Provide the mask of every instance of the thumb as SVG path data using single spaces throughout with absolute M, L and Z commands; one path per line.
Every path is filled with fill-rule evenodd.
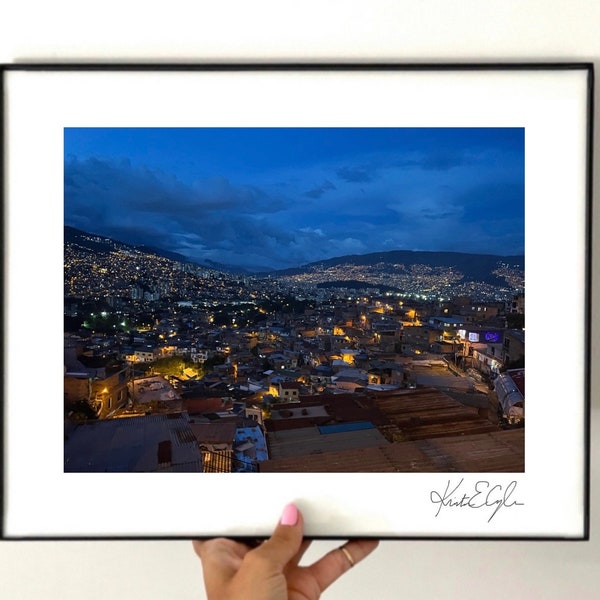
M 299 552 L 303 537 L 303 521 L 301 513 L 294 504 L 288 504 L 284 509 L 281 517 L 271 537 L 252 552 L 257 557 L 267 561 L 279 570 L 282 570 L 291 559 Z

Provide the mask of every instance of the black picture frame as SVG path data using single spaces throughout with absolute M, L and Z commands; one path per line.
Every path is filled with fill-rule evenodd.
M 223 535 L 250 539 L 268 535 L 278 506 L 295 499 L 313 523 L 307 536 L 317 539 L 360 537 L 451 540 L 589 540 L 590 373 L 592 153 L 594 70 L 591 63 L 541 63 L 399 64 L 395 63 L 147 64 L 14 64 L 1 66 L 4 262 L 3 350 L 2 539 L 174 539 Z M 51 278 L 62 255 L 62 238 L 57 226 L 62 219 L 62 136 L 64 126 L 184 126 L 188 117 L 191 126 L 235 125 L 300 126 L 385 126 L 517 126 L 526 128 L 526 148 L 537 148 L 526 159 L 526 236 L 548 222 L 534 243 L 527 240 L 526 282 L 535 290 L 532 312 L 540 310 L 543 317 L 532 319 L 532 375 L 527 386 L 541 399 L 532 412 L 541 422 L 527 429 L 524 473 L 437 474 L 431 479 L 422 474 L 355 474 L 305 480 L 292 473 L 260 474 L 243 490 L 229 478 L 222 484 L 211 480 L 210 498 L 177 474 L 68 474 L 62 470 L 62 439 L 53 402 L 60 394 L 60 358 L 52 357 L 61 328 L 60 307 L 51 302 L 42 340 L 51 349 L 35 370 L 40 384 L 32 390 L 31 412 L 22 409 L 22 387 L 31 375 L 26 359 L 41 333 L 27 298 L 60 294 L 60 281 Z M 572 329 L 565 337 L 570 356 L 548 356 L 543 336 L 551 313 L 539 307 L 550 272 L 540 266 L 558 257 L 556 237 L 573 267 L 560 273 L 574 299 L 570 310 Z M 192 81 L 191 98 L 208 85 L 218 99 L 207 106 L 213 110 L 227 98 L 227 105 L 216 117 L 190 117 L 191 104 L 180 95 Z M 129 508 L 157 494 L 163 478 L 178 491 L 159 500 L 164 505 L 184 496 L 177 518 L 139 507 L 138 515 Z M 286 87 L 275 110 L 247 121 L 260 102 L 244 107 L 239 98 L 231 99 L 232 90 L 245 97 L 256 95 L 268 106 L 268 95 Z M 569 415 L 561 412 L 562 398 L 550 380 L 559 365 L 570 373 Z M 537 195 L 554 189 L 574 189 L 567 212 Z M 334 116 L 337 89 L 356 91 L 347 114 Z M 48 197 L 42 208 L 31 196 L 31 171 L 42 172 L 34 188 Z M 386 92 L 406 110 L 402 118 L 390 118 L 391 100 L 379 103 Z M 238 494 L 257 499 L 252 511 L 236 510 Z M 324 86 L 333 99 L 307 97 Z M 557 448 L 553 429 L 559 413 L 561 448 Z M 104 515 L 80 507 L 101 505 Z M 557 506 L 568 507 L 557 522 Z M 405 116 L 420 104 L 422 113 Z M 99 487 L 113 491 L 98 498 Z M 498 506 L 504 507 L 504 516 L 495 517 Z M 154 120 L 148 121 L 149 110 L 155 110 Z M 141 98 L 150 108 L 139 109 Z M 149 101 L 151 89 L 158 95 Z

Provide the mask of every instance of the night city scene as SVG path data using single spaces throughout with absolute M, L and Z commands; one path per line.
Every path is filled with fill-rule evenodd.
M 333 472 L 524 472 L 525 321 L 525 131 L 521 128 L 69 128 L 64 130 L 64 213 L 65 425 L 64 468 L 66 472 L 186 472 L 190 473 Z

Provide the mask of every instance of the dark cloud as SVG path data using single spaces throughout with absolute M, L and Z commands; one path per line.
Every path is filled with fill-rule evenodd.
M 322 184 L 304 193 L 305 196 L 315 199 L 319 199 L 327 192 L 331 190 L 337 190 L 336 186 L 331 182 L 329 180 L 325 180 Z
M 456 154 L 435 153 L 424 157 L 420 162 L 420 166 L 425 170 L 440 171 L 446 171 L 463 165 L 465 160 L 463 156 Z
M 404 156 L 395 158 L 390 164 L 391 167 L 401 169 L 419 169 L 427 171 L 445 171 L 466 165 L 468 160 L 464 153 L 456 152 L 446 152 L 440 151 L 429 153 L 410 153 Z
M 454 149 L 446 143 L 398 145 L 388 152 L 367 151 L 347 152 L 332 155 L 321 150 L 321 159 L 298 164 L 295 153 L 289 164 L 280 160 L 281 147 L 271 148 L 271 154 L 261 153 L 261 169 L 250 168 L 246 160 L 247 144 L 241 159 L 231 151 L 230 139 L 217 160 L 209 153 L 195 161 L 195 169 L 187 157 L 194 154 L 196 146 L 154 162 L 156 168 L 138 166 L 148 158 L 131 154 L 131 160 L 92 158 L 82 159 L 71 155 L 64 163 L 65 224 L 139 245 L 153 245 L 197 259 L 245 266 L 264 265 L 288 267 L 338 255 L 401 248 L 447 249 L 451 246 L 495 249 L 497 240 L 518 240 L 523 230 L 523 181 L 518 180 L 523 167 L 495 152 L 484 155 L 461 143 Z
M 281 251 L 281 247 L 292 242 L 291 234 L 283 228 L 274 228 L 265 223 L 264 216 L 273 214 L 282 209 L 282 202 L 256 186 L 235 184 L 226 178 L 215 177 L 189 185 L 158 170 L 132 166 L 128 160 L 105 160 L 94 158 L 81 161 L 73 158 L 66 161 L 64 181 L 65 223 L 84 230 L 102 234 L 135 245 L 152 245 L 200 259 L 205 258 L 210 250 L 239 256 L 242 263 L 250 251 L 276 257 Z
M 429 209 L 424 209 L 420 211 L 423 218 L 434 221 L 437 220 L 444 220 L 456 216 L 456 213 L 451 211 L 436 211 Z
M 341 179 L 349 183 L 360 183 L 371 182 L 373 179 L 373 173 L 365 167 L 342 167 L 336 170 L 336 175 Z
M 257 187 L 233 184 L 227 178 L 217 177 L 196 182 L 192 185 L 185 184 L 172 175 L 142 167 L 134 167 L 127 161 L 103 160 L 92 158 L 84 161 L 70 160 L 65 165 L 65 201 L 74 209 L 81 205 L 89 206 L 94 203 L 110 205 L 114 208 L 125 207 L 145 213 L 172 213 L 178 210 L 215 210 L 234 209 L 249 212 L 274 211 L 281 208 L 283 204 Z

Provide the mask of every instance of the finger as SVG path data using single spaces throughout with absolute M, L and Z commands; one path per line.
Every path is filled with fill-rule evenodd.
M 228 582 L 238 571 L 246 554 L 251 550 L 245 545 L 226 538 L 216 538 L 208 540 L 193 540 L 193 546 L 196 553 L 201 560 L 204 577 L 207 590 L 215 588 L 216 589 Z
M 193 540 L 193 547 L 197 555 L 202 561 L 221 560 L 230 558 L 235 559 L 242 559 L 246 553 L 250 550 L 249 546 L 245 544 L 229 538 L 214 538 L 205 540 L 197 539 Z
M 255 548 L 260 545 L 264 542 L 266 538 L 237 537 L 233 537 L 229 538 L 236 542 L 242 544 L 251 548 Z
M 311 543 L 311 540 L 303 540 L 299 550 L 296 554 L 288 563 L 287 567 L 292 568 L 298 566 L 302 558 L 309 547 Z
M 332 550 L 312 565 L 306 568 L 317 582 L 320 590 L 322 592 L 341 576 L 369 555 L 377 547 L 379 542 L 376 540 L 352 540 L 343 545 L 344 551 L 339 548 Z
M 303 521 L 302 516 L 297 508 L 294 504 L 288 504 L 284 510 L 282 516 L 271 537 L 257 548 L 251 551 L 248 555 L 248 559 L 264 561 L 270 565 L 274 571 L 281 572 L 288 563 L 301 552 L 303 533 Z

